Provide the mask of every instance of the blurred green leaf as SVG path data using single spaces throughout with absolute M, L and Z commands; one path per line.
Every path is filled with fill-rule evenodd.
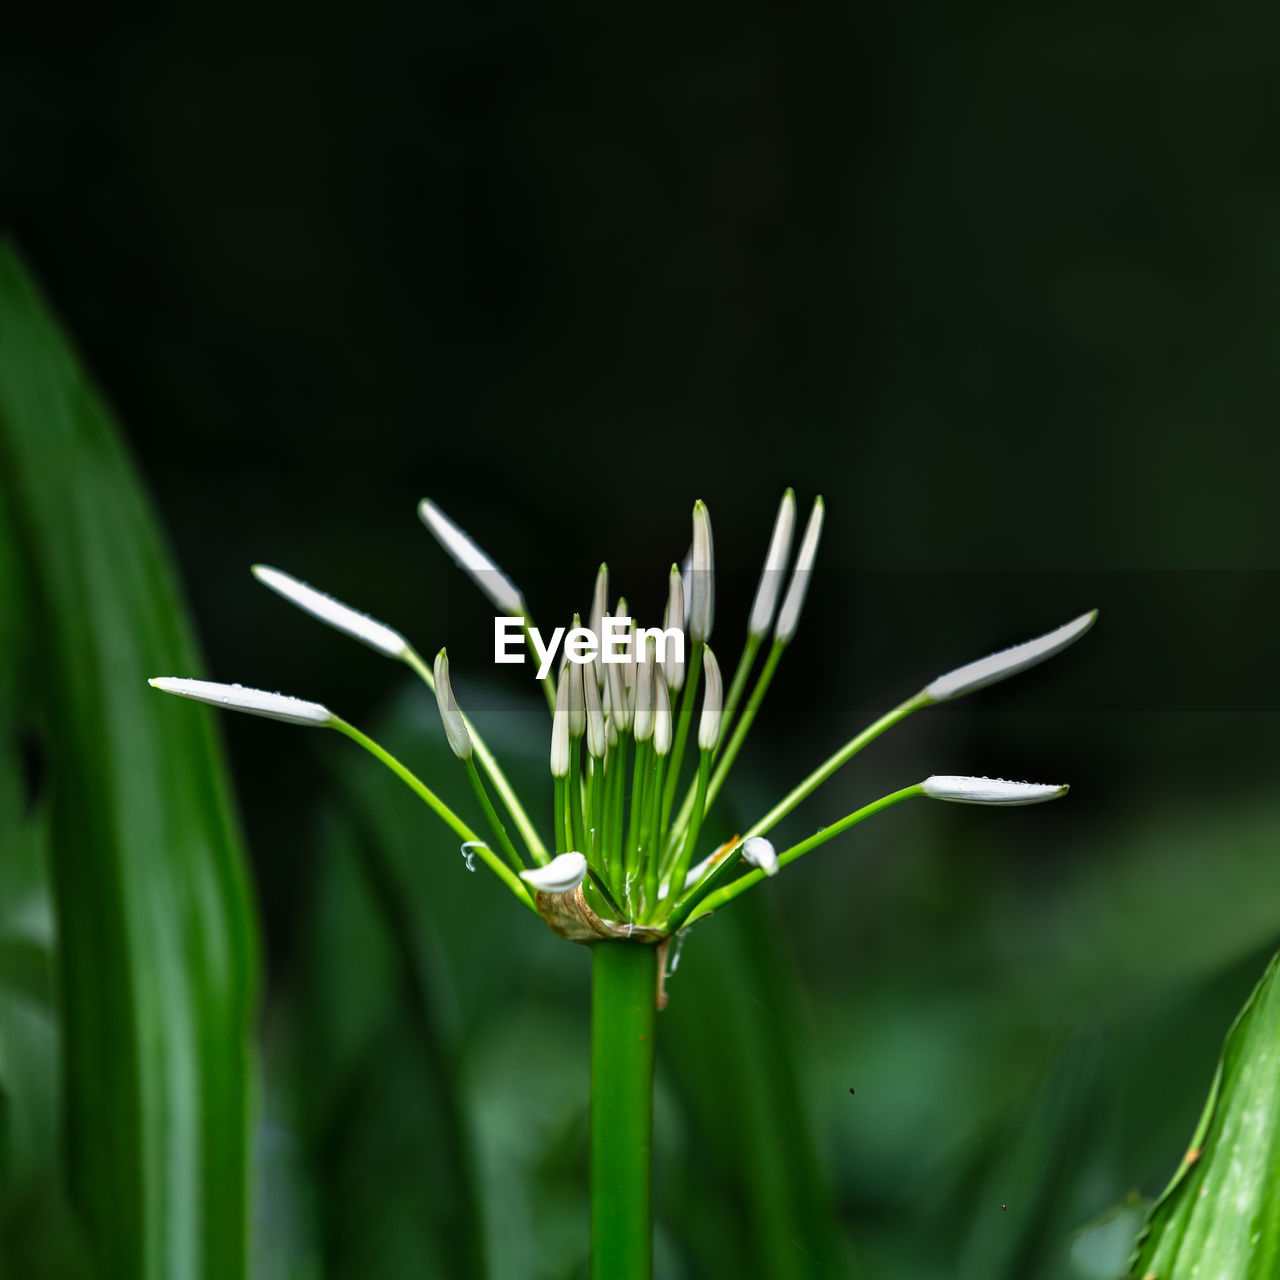
M 27 857 L 34 916 L 39 917 L 40 880 L 47 869 L 56 910 L 63 1175 L 103 1280 L 231 1280 L 245 1273 L 249 1037 L 255 989 L 255 938 L 240 847 L 228 808 L 223 769 L 206 713 L 157 696 L 144 682 L 149 675 L 194 673 L 199 667 L 165 552 L 146 501 L 104 408 L 11 247 L 0 244 L 0 448 L 8 532 L 16 541 L 25 577 L 16 632 L 31 654 L 30 688 L 4 706 L 3 749 L 11 762 L 19 734 L 35 732 L 50 786 L 48 868 L 32 857 L 40 842 L 4 845 L 5 877 Z M 33 954 L 10 950 L 8 991 L 41 983 Z M 5 835 L 23 827 L 9 799 Z
M 1153 1208 L 1129 1274 L 1166 1280 L 1200 1277 L 1229 1280 L 1263 1280 L 1280 1274 L 1280 1073 L 1277 1069 L 1277 1047 L 1280 1043 L 1280 957 L 1276 955 L 1228 1033 L 1209 1097 L 1185 1157 L 1166 1190 Z

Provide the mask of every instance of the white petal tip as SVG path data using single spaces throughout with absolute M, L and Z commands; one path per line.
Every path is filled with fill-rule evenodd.
M 1018 806 L 1042 803 L 1066 796 L 1069 785 L 1040 784 L 970 776 L 936 775 L 928 778 L 921 784 L 923 793 L 931 798 L 958 803 L 986 805 Z
M 1061 652 L 1083 636 L 1093 625 L 1098 616 L 1098 610 L 1094 609 L 1035 639 L 1019 644 L 958 668 L 939 677 L 925 687 L 924 693 L 932 702 L 945 701 L 977 690 L 1019 673 Z
M 394 658 L 403 658 L 409 649 L 408 643 L 399 632 L 316 589 L 289 574 L 268 565 L 254 564 L 250 569 L 256 579 L 283 598 L 330 626 L 351 636 L 377 651 Z
M 468 574 L 501 613 L 511 616 L 523 616 L 526 612 L 526 606 L 522 595 L 514 584 L 459 526 L 452 521 L 429 499 L 422 499 L 418 508 L 419 518 L 459 567 Z
M 186 678 L 159 677 L 147 680 L 151 686 L 164 692 L 230 710 L 236 710 L 285 722 L 311 726 L 328 726 L 336 719 L 324 705 L 280 694 L 249 688 L 236 684 L 226 684 Z
M 743 845 L 740 852 L 745 861 L 763 871 L 766 876 L 775 876 L 779 869 L 778 857 L 773 843 L 763 837 L 751 837 Z
M 580 885 L 587 876 L 587 859 L 579 852 L 571 851 L 559 855 L 542 867 L 523 870 L 519 873 L 521 878 L 540 892 L 555 893 L 569 892 Z

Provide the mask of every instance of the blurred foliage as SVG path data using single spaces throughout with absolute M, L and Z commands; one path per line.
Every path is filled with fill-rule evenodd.
M 1072 797 L 1050 814 L 901 809 L 809 859 L 690 937 L 660 1027 L 659 1196 L 662 1275 L 705 1274 L 718 1248 L 745 1269 L 931 1279 L 1112 1280 L 1125 1269 L 1145 1206 L 1179 1165 L 1214 1073 L 1215 1050 L 1280 936 L 1272 658 L 1280 595 L 1274 569 L 1280 187 L 1273 178 L 1275 7 L 1252 2 L 1210 19 L 1192 6 L 711 6 L 680 12 L 679 39 L 623 10 L 551 11 L 504 5 L 408 11 L 375 1 L 354 12 L 101 10 L 79 24 L 38 5 L 14 14 L 0 43 L 0 210 L 32 246 L 94 364 L 118 398 L 188 575 L 215 676 L 317 697 L 398 741 L 433 781 L 452 776 L 421 691 L 385 709 L 387 671 L 254 589 L 243 567 L 268 558 L 456 656 L 459 669 L 487 667 L 489 620 L 414 524 L 413 504 L 429 492 L 517 577 L 544 626 L 582 607 L 602 555 L 647 618 L 660 604 L 663 566 L 684 554 L 689 500 L 711 504 L 722 583 L 717 639 L 740 625 L 779 487 L 826 491 L 830 519 L 806 621 L 740 765 L 742 818 L 872 717 L 938 671 L 1100 604 L 1103 619 L 1084 646 L 1048 669 L 902 726 L 795 815 L 796 833 L 926 772 L 968 770 L 1071 781 Z M 271 951 L 264 1120 L 256 1137 L 258 1265 L 263 1275 L 455 1273 L 482 1257 L 497 1275 L 571 1273 L 581 1258 L 586 959 L 513 912 L 371 763 L 248 719 L 226 725 Z M 23 756 L 7 737 L 0 775 L 0 1003 L 7 1048 L 0 1128 L 9 1159 L 35 1169 L 56 1121 L 47 911 L 19 885 L 43 856 L 47 802 L 13 835 Z M 540 782 L 546 743 L 535 695 L 512 714 L 509 683 L 469 693 L 494 711 L 488 735 Z M 37 1191 L 7 1213 L 42 1240 L 57 1198 Z M 28 593 L 24 565 L 0 546 L 4 599 Z M 725 1062 L 697 1033 L 700 1019 L 758 1063 Z M 0 612 L 0 644 L 25 638 L 24 606 Z
M 1133 1276 L 1156 1276 L 1172 1280 L 1209 1275 L 1260 1280 L 1280 1273 L 1280 1197 L 1277 1193 L 1280 1138 L 1280 1075 L 1275 1068 L 1280 1032 L 1280 957 L 1275 957 L 1228 1034 L 1223 1057 L 1202 1117 L 1178 1172 L 1154 1209 L 1132 1269 Z
M 0 690 L 0 1258 L 21 1278 L 91 1274 L 106 1280 L 231 1280 L 245 1272 L 249 1042 L 254 990 L 255 939 L 242 859 L 209 720 L 153 695 L 147 675 L 197 664 L 160 538 L 101 401 L 78 366 L 11 247 L 0 244 L 0 460 L 3 464 L 0 566 L 5 639 Z

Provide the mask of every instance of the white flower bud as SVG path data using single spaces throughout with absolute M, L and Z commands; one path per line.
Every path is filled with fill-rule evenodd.
M 583 736 L 586 726 L 586 714 L 584 682 L 594 677 L 586 671 L 586 665 L 569 659 L 565 665 L 568 677 L 568 717 L 570 737 L 576 741 Z M 578 627 L 578 619 L 575 614 L 574 627 Z
M 748 623 L 748 635 L 761 640 L 767 633 L 774 618 L 774 614 L 791 548 L 795 524 L 796 506 L 794 491 L 787 487 L 780 503 L 766 557 Z
M 719 739 L 723 701 L 723 687 L 721 673 L 713 652 L 707 647 L 704 651 L 703 658 L 704 664 L 705 690 L 698 735 L 699 750 L 708 751 L 714 750 Z
M 402 658 L 408 650 L 408 643 L 399 632 L 315 589 L 286 573 L 265 565 L 253 565 L 250 570 L 258 580 L 284 598 L 318 619 L 392 658 Z
M 623 659 L 618 665 L 626 689 L 631 691 L 634 681 L 634 669 L 637 661 L 636 642 L 636 624 L 634 618 L 630 616 L 628 603 L 625 597 L 620 597 L 615 607 L 614 617 L 628 622 L 628 630 L 625 638 Z
M 606 675 L 606 693 L 609 722 L 619 732 L 625 732 L 630 724 L 628 698 L 624 675 L 625 662 L 610 661 L 604 664 Z
M 461 760 L 468 760 L 472 754 L 472 741 L 451 688 L 448 660 L 446 650 L 442 648 L 436 656 L 434 663 L 435 696 L 450 749 Z
M 823 499 L 819 496 L 815 501 L 805 529 L 790 583 L 779 613 L 774 635 L 775 642 L 785 644 L 790 642 L 797 629 L 800 615 L 807 593 L 823 525 L 825 506 Z
M 772 843 L 766 838 L 757 836 L 747 839 L 739 851 L 747 863 L 760 869 L 768 876 L 775 876 L 779 869 L 777 853 Z
M 589 755 L 598 760 L 605 756 L 608 742 L 601 700 L 601 694 L 591 673 L 584 673 L 584 692 L 585 698 L 587 747 Z
M 634 685 L 635 707 L 633 722 L 633 733 L 637 742 L 646 741 L 652 737 L 654 730 L 654 680 L 655 666 L 653 644 L 649 642 L 645 644 L 637 662 Z
M 601 646 L 603 631 L 603 619 L 607 611 L 608 581 L 608 571 L 606 563 L 601 563 L 598 570 L 589 619 L 589 625 L 597 643 L 596 655 L 593 660 L 594 673 L 598 686 L 603 686 L 605 677 Z
M 1084 635 L 1096 620 L 1099 612 L 1095 609 L 1038 638 L 1011 647 L 956 669 L 937 678 L 925 687 L 924 693 L 933 701 L 945 701 L 993 684 L 1029 668 L 1059 653 Z
M 424 498 L 419 505 L 419 517 L 450 556 L 476 583 L 502 615 L 524 616 L 527 610 L 522 595 L 512 582 L 481 549 L 430 500 Z
M 1070 788 L 1066 785 L 1037 784 L 979 777 L 936 775 L 926 779 L 921 785 L 925 795 L 936 799 L 969 804 L 1016 806 L 1035 804 L 1059 798 L 1065 795 Z
M 685 624 L 684 584 L 679 569 L 673 563 L 669 575 L 669 594 L 663 617 L 663 630 L 684 629 Z M 684 645 L 678 647 L 669 641 L 665 644 L 662 666 L 668 689 L 677 692 L 682 688 L 685 676 L 685 664 Z
M 311 726 L 328 726 L 336 719 L 327 708 L 320 704 L 276 693 L 249 688 L 236 684 L 226 684 L 186 678 L 162 677 L 148 680 L 151 686 L 165 692 L 226 709 L 236 710 L 289 723 Z
M 654 677 L 654 712 L 653 741 L 656 754 L 660 757 L 666 757 L 671 749 L 673 737 L 672 715 L 669 691 L 660 666 L 655 668 Z
M 569 694 L 569 681 L 566 671 L 562 669 L 558 681 L 551 740 L 550 767 L 553 778 L 563 778 L 568 776 L 570 765 L 570 745 L 568 700 Z
M 520 877 L 537 890 L 548 893 L 565 893 L 577 888 L 587 876 L 587 859 L 579 852 L 571 851 L 558 855 L 544 866 L 520 871 Z
M 711 635 L 714 619 L 714 552 L 709 514 L 704 503 L 699 499 L 694 506 L 692 524 L 693 536 L 691 572 L 689 635 L 694 642 L 706 642 Z

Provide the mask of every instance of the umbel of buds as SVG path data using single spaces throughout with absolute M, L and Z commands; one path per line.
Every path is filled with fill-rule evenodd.
M 710 642 L 715 617 L 715 563 L 710 515 L 703 502 L 694 503 L 686 568 L 669 567 L 661 628 L 640 632 L 622 600 L 609 612 L 609 570 L 600 564 L 585 612 L 595 636 L 612 615 L 642 639 L 626 661 L 565 661 L 557 679 L 547 678 L 552 830 L 540 830 L 506 775 L 457 702 L 444 649 L 429 667 L 400 632 L 273 567 L 254 565 L 256 578 L 291 604 L 383 655 L 407 664 L 434 690 L 445 741 L 468 775 L 488 834 L 485 838 L 383 748 L 319 703 L 237 686 L 163 676 L 150 682 L 164 692 L 297 725 L 336 729 L 366 748 L 409 785 L 470 849 L 474 848 L 520 902 L 566 937 L 585 942 L 615 938 L 659 943 L 873 814 L 913 796 L 994 807 L 1036 804 L 1066 795 L 1067 786 L 937 774 L 872 801 L 789 846 L 777 847 L 767 835 L 850 759 L 893 724 L 920 709 L 952 700 L 1017 674 L 1069 647 L 1093 625 L 1096 611 L 938 677 L 859 733 L 804 777 L 744 831 L 708 853 L 699 847 L 715 804 L 786 650 L 795 638 L 813 580 L 825 514 L 823 499 L 814 500 L 792 559 L 797 523 L 796 495 L 788 488 L 779 504 L 734 674 L 727 688 Z M 419 516 L 446 552 L 503 616 L 518 619 L 537 642 L 525 596 L 484 551 L 430 500 L 421 502 Z M 660 653 L 652 637 L 665 636 Z

